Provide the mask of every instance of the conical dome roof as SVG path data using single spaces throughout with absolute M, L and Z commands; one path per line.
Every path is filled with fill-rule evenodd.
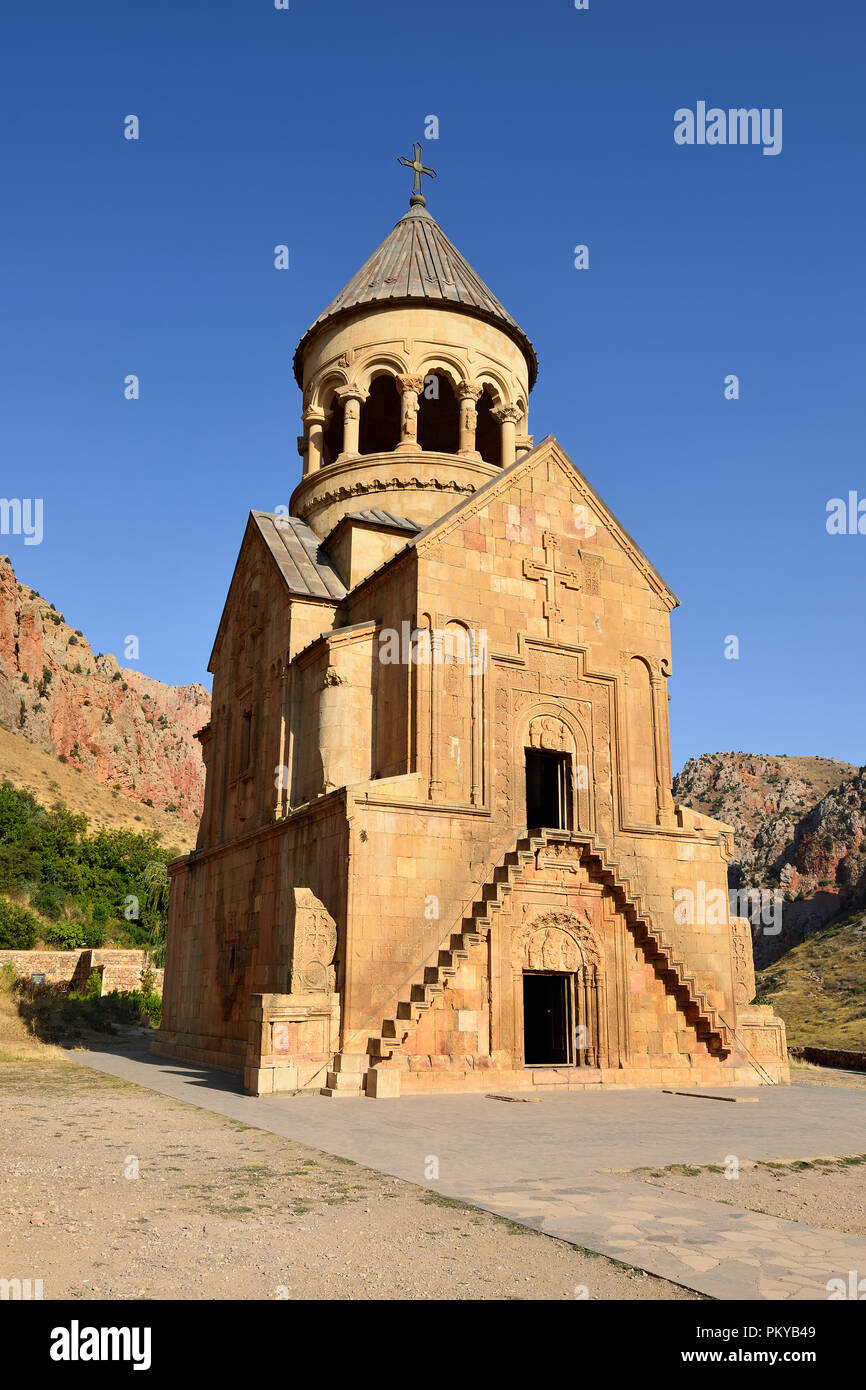
M 328 322 L 365 308 L 389 307 L 399 304 L 423 302 L 469 314 L 493 323 L 511 336 L 522 349 L 529 365 L 529 385 L 531 390 L 537 375 L 537 358 L 530 340 L 449 239 L 427 209 L 423 195 L 414 195 L 409 209 L 388 236 L 302 337 L 295 354 L 294 369 L 298 383 L 302 385 L 302 363 L 304 351 L 312 337 Z

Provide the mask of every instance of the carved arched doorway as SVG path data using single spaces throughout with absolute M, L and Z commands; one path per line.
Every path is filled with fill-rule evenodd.
M 607 1066 L 609 1054 L 606 988 L 602 953 L 590 927 L 576 912 L 554 910 L 540 914 L 517 934 L 514 942 L 515 1002 L 519 1013 L 517 1033 L 523 1040 L 523 1060 L 525 1066 L 567 1066 L 590 1067 Z

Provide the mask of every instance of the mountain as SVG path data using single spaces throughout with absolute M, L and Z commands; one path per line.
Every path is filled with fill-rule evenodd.
M 856 766 L 829 758 L 776 756 L 723 751 L 688 760 L 672 784 L 674 799 L 731 826 L 735 832 L 735 855 L 730 866 L 731 887 L 776 885 L 785 855 L 792 849 L 797 829 L 805 816 L 831 791 L 859 775 Z
M 0 726 L 92 781 L 194 826 L 201 814 L 205 771 L 195 734 L 209 720 L 210 696 L 202 685 L 170 686 L 132 669 L 122 669 L 113 655 L 94 654 L 81 630 L 71 628 L 53 606 L 17 579 L 8 557 L 0 557 Z
M 784 850 L 777 865 L 781 883 L 789 894 L 810 897 L 821 889 L 837 892 L 845 900 L 860 902 L 866 898 L 866 767 L 830 790 L 796 825 L 792 841 Z
M 728 870 L 731 888 L 780 890 L 783 896 L 780 932 L 753 932 L 755 961 L 758 968 L 771 964 L 833 919 L 866 902 L 866 770 L 830 758 L 794 757 L 729 752 L 703 755 L 687 762 L 674 781 L 674 799 L 734 827 L 735 853 Z

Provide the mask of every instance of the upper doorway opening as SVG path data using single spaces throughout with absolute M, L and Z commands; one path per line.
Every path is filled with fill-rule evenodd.
M 570 829 L 572 824 L 572 808 L 570 758 L 568 754 L 534 749 L 526 749 L 526 821 L 528 829 Z

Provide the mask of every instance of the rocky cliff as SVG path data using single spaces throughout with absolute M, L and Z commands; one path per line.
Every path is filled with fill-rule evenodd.
M 689 760 L 674 780 L 674 799 L 732 826 L 736 835 L 735 855 L 731 865 L 731 885 L 776 886 L 787 855 L 791 852 L 801 823 L 833 789 L 840 788 L 859 775 L 855 766 L 829 758 L 775 756 L 724 751 Z
M 866 770 L 828 758 L 716 753 L 688 761 L 674 782 L 674 799 L 733 826 L 736 836 L 735 854 L 728 869 L 731 888 L 779 888 L 783 894 L 780 933 L 754 932 L 754 955 L 758 967 L 772 963 L 830 921 L 866 902 Z
M 8 558 L 0 556 L 0 725 L 102 784 L 194 824 L 201 812 L 205 773 L 195 732 L 209 721 L 210 697 L 202 685 L 170 686 L 132 669 L 121 668 L 113 655 L 94 654 L 81 630 L 72 629 L 53 606 L 17 579 Z

